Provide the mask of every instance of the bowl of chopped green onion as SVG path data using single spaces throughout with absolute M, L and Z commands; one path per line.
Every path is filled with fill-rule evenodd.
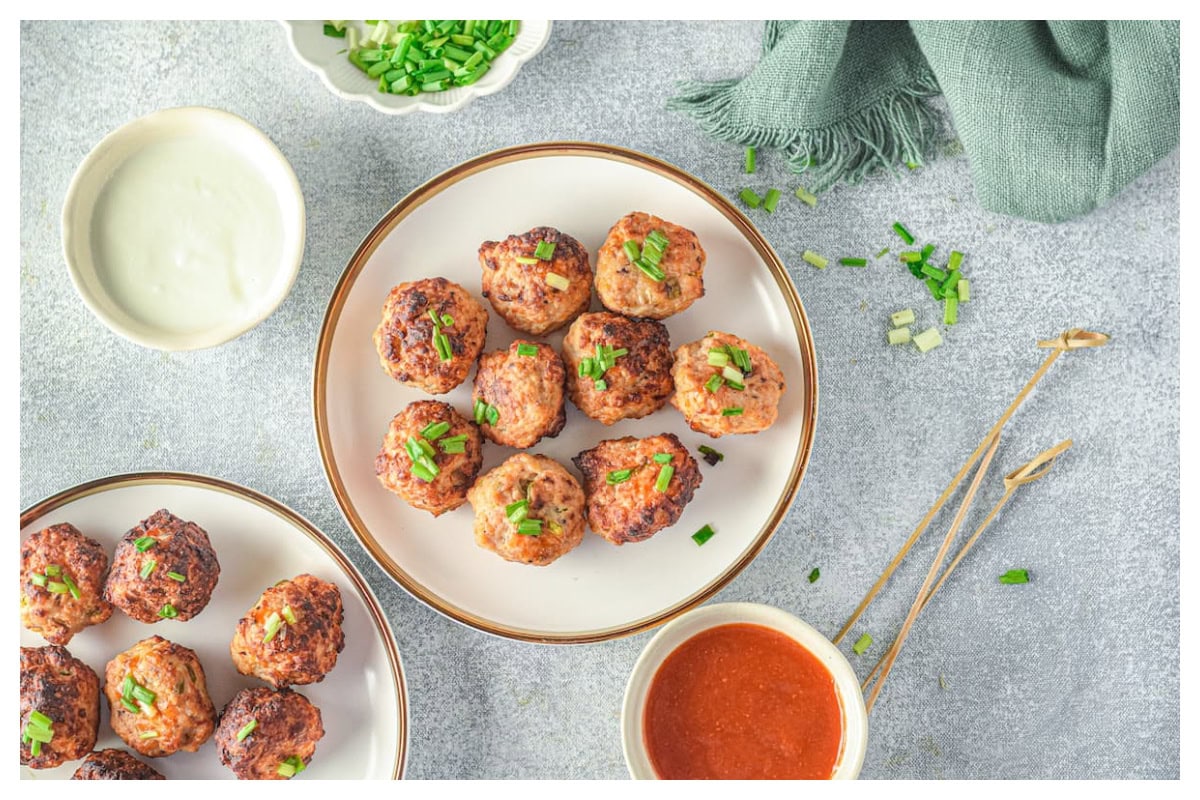
M 363 102 L 387 114 L 406 114 L 417 110 L 444 114 L 458 109 L 477 97 L 497 92 L 511 82 L 522 64 L 536 55 L 548 41 L 552 25 L 550 20 L 282 20 L 291 49 L 298 60 L 318 75 L 331 92 L 343 98 Z

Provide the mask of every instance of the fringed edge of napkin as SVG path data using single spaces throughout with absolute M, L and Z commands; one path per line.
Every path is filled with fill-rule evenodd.
M 941 93 L 933 73 L 924 73 L 911 83 L 826 127 L 787 130 L 769 129 L 751 124 L 735 126 L 730 123 L 732 106 L 737 102 L 739 79 L 712 82 L 684 81 L 678 84 L 679 94 L 668 101 L 666 109 L 681 111 L 693 118 L 704 131 L 715 138 L 749 147 L 778 149 L 785 155 L 792 171 L 812 175 L 811 191 L 820 192 L 841 180 L 854 185 L 879 168 L 891 170 L 906 164 L 924 164 L 927 155 L 936 151 L 941 125 L 940 115 L 926 99 Z

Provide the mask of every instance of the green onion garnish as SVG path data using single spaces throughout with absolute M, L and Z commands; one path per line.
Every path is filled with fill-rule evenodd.
M 955 250 L 950 253 L 947 264 L 947 270 L 954 271 L 959 269 L 964 256 L 964 254 Z
M 722 370 L 722 377 L 731 384 L 740 383 L 744 380 L 744 376 L 739 369 L 731 365 L 727 365 Z
M 762 204 L 762 198 L 749 188 L 743 188 L 739 194 L 740 199 L 751 209 L 756 209 Z
M 868 633 L 864 633 L 853 646 L 852 649 L 854 653 L 861 656 L 871 645 L 873 643 L 873 639 Z
M 913 336 L 912 340 L 920 352 L 924 353 L 941 345 L 943 341 L 939 331 L 935 328 L 930 328 Z
M 947 325 L 953 325 L 957 323 L 957 317 L 958 299 L 956 295 L 951 296 L 946 296 L 944 300 L 944 309 L 943 322 Z
M 155 692 L 141 685 L 135 685 L 132 690 L 133 699 L 149 705 L 154 703 L 157 696 Z
M 704 456 L 704 460 L 711 466 L 714 466 L 724 459 L 724 455 L 720 452 L 706 445 L 701 445 L 698 449 L 700 453 Z
M 579 377 L 590 377 L 595 363 L 593 359 L 589 357 L 581 359 L 578 369 L 578 373 Z
M 899 345 L 909 343 L 912 339 L 911 330 L 906 326 L 888 331 L 887 336 L 887 340 L 890 345 Z
M 803 202 L 807 204 L 811 207 L 815 207 L 818 201 L 817 196 L 808 191 L 802 186 L 798 186 L 795 192 L 795 196 Z
M 172 604 L 164 604 L 158 612 L 158 617 L 166 619 L 173 619 L 178 617 L 178 611 Z
M 708 351 L 707 358 L 707 363 L 712 366 L 723 367 L 730 363 L 730 354 L 723 349 L 719 349 L 713 348 Z
M 282 762 L 277 769 L 277 774 L 286 778 L 292 778 L 296 773 L 294 766 L 287 762 Z
M 263 640 L 264 643 L 270 642 L 277 634 L 282 624 L 282 617 L 276 612 L 272 612 L 266 620 L 264 626 L 265 634 Z
M 445 438 L 439 441 L 439 446 L 444 454 L 452 454 L 465 453 L 465 445 L 467 438 L 466 434 L 459 435 Z
M 525 343 L 520 343 L 517 347 L 517 356 L 533 357 L 537 356 L 538 350 L 537 346 Z
M 236 737 L 237 741 L 241 742 L 251 734 L 256 728 L 258 724 L 257 720 L 253 719 L 245 725 L 237 732 Z
M 767 192 L 762 204 L 764 209 L 768 213 L 773 213 L 778 203 L 781 194 L 779 190 L 775 188 L 771 188 Z
M 968 302 L 970 299 L 969 283 L 968 279 L 964 278 L 958 282 L 957 287 L 958 298 L 960 302 Z
M 660 469 L 655 486 L 657 492 L 664 493 L 667 491 L 671 477 L 673 476 L 675 469 L 671 464 L 663 464 Z
M 66 594 L 69 590 L 65 583 L 58 581 L 48 581 L 46 588 L 50 593 L 59 594 Z
M 737 416 L 744 414 L 744 407 L 728 407 L 723 409 L 722 410 L 722 417 Z
M 157 565 L 156 559 L 147 559 L 142 566 L 139 573 L 141 578 L 144 579 L 148 578 L 154 571 Z
M 47 584 L 47 576 L 39 573 L 32 573 L 30 577 L 33 584 L 40 587 L 45 587 Z
M 820 571 L 819 567 L 813 569 L 808 576 L 808 581 L 810 584 L 815 582 L 819 579 L 820 575 Z
M 656 282 L 661 282 L 665 279 L 666 275 L 658 266 L 648 261 L 643 257 L 634 263 L 643 273 Z
M 897 221 L 892 226 L 897 235 L 908 245 L 912 245 L 915 241 L 913 237 L 905 227 L 904 225 Z
M 606 381 L 602 379 L 598 379 L 594 381 L 594 387 L 596 391 L 600 392 L 607 391 L 608 385 Z
M 281 611 L 283 618 L 290 625 L 296 625 L 298 622 L 298 617 L 290 606 L 291 605 L 284 605 Z
M 921 254 L 915 251 L 906 251 L 899 254 L 898 258 L 902 263 L 911 264 L 915 263 L 918 264 L 923 261 Z
M 879 251 L 875 256 L 876 259 L 879 259 L 890 252 L 890 247 L 885 247 Z
M 609 485 L 616 485 L 627 481 L 631 478 L 633 469 L 622 469 L 608 472 L 606 476 L 606 483 Z
M 928 264 L 924 264 L 921 268 L 921 272 L 926 276 L 934 279 L 940 282 L 947 280 L 947 275 L 945 271 Z
M 632 240 L 626 240 L 623 245 L 623 248 L 630 262 L 635 264 L 641 257 L 641 252 L 637 243 Z
M 514 259 L 517 263 L 521 264 L 530 265 L 536 264 L 540 261 L 535 257 L 519 256 Z
M 927 261 L 936 249 L 936 246 L 932 244 L 928 244 L 923 247 L 921 252 L 922 260 Z
M 539 519 L 526 518 L 517 525 L 517 532 L 519 535 L 538 536 L 542 534 L 543 521 Z
M 690 537 L 695 541 L 698 546 L 702 546 L 715 535 L 715 532 L 710 525 L 706 524 L 699 530 Z
M 35 757 L 40 756 L 41 752 L 41 742 L 32 739 L 30 746 L 31 750 L 31 755 Z
M 570 286 L 570 282 L 568 278 L 553 272 L 547 272 L 545 276 L 545 281 L 550 287 L 559 291 L 566 291 Z
M 485 411 L 485 416 L 487 421 L 490 426 L 495 426 L 499 420 L 499 415 L 498 410 L 496 407 L 489 404 Z
M 745 147 L 745 174 L 753 174 L 756 170 L 756 148 L 752 147 Z
M 673 459 L 673 454 L 667 453 L 658 453 L 653 456 L 653 461 L 660 464 L 670 464 Z
M 121 698 L 121 703 L 125 708 L 128 711 L 135 714 L 140 713 L 140 708 L 129 699 L 125 697 Z
M 135 540 L 133 544 L 139 552 L 144 552 L 153 547 L 156 543 L 156 539 L 148 536 L 144 536 Z
M 124 699 L 131 700 L 133 695 L 132 696 L 133 688 L 137 685 L 131 674 L 127 674 L 124 679 L 122 685 L 122 696 Z
M 474 403 L 473 410 L 474 421 L 481 426 L 486 415 L 487 403 L 480 399 L 476 399 Z
M 937 278 L 930 277 L 925 280 L 925 283 L 931 294 L 935 300 L 941 300 L 942 298 L 940 283 Z
M 506 505 L 505 511 L 507 519 L 514 524 L 518 524 L 527 518 L 529 501 L 525 499 Z
M 430 441 L 435 441 L 443 436 L 449 431 L 451 426 L 448 421 L 439 421 L 428 424 L 421 432 L 421 436 Z
M 868 262 L 866 258 L 852 257 L 839 258 L 839 264 L 852 267 L 866 267 Z
M 420 463 L 414 463 L 411 468 L 410 473 L 427 483 L 431 483 L 436 478 L 436 474 L 426 466 Z
M 1011 585 L 1029 583 L 1029 576 L 1026 569 L 1010 569 L 998 577 L 1001 584 L 1007 584 Z
M 828 264 L 828 260 L 820 255 L 808 250 L 805 250 L 801 259 L 819 269 L 825 269 Z
M 171 579 L 181 583 L 186 581 L 186 576 L 180 573 L 172 571 L 166 573 L 167 577 Z
M 29 724 L 48 729 L 52 729 L 53 724 L 53 720 L 49 717 L 36 710 L 32 710 L 30 713 Z
M 957 286 L 961 279 L 961 272 L 957 270 L 949 272 L 947 279 L 940 286 L 944 298 L 953 295 L 957 300 Z
M 534 257 L 544 261 L 548 261 L 552 259 L 556 248 L 556 243 L 550 242 L 542 240 L 537 246 L 534 253 Z
M 719 374 L 713 374 L 705 384 L 705 387 L 708 392 L 713 393 L 717 392 L 723 384 L 723 377 Z
M 159 737 L 159 732 L 151 730 L 149 731 L 144 731 L 139 734 L 139 739 L 144 739 L 142 740 L 157 738 Z
M 80 599 L 81 595 L 79 588 L 68 573 L 63 572 L 62 577 L 62 582 L 67 586 L 68 590 L 74 599 Z
M 60 576 L 62 572 L 62 567 L 59 565 L 51 563 L 46 565 L 45 572 L 46 576 L 56 577 Z
M 915 320 L 915 312 L 911 309 L 906 309 L 896 312 L 891 315 L 891 321 L 894 327 L 900 327 L 912 324 Z
M 53 738 L 53 731 L 47 728 L 31 725 L 26 725 L 24 732 L 24 736 L 28 737 L 32 743 L 49 743 Z

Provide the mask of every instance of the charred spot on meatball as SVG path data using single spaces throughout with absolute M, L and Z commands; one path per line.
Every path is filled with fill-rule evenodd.
M 565 370 L 561 357 L 548 345 L 516 339 L 508 349 L 482 355 L 474 381 L 473 402 L 486 404 L 495 409 L 494 415 L 484 415 L 480 428 L 483 435 L 495 443 L 521 449 L 531 447 L 544 437 L 558 436 L 565 423 Z
M 642 439 L 631 437 L 603 441 L 572 459 L 584 476 L 584 486 L 587 498 L 587 520 L 593 531 L 614 544 L 643 541 L 677 522 L 703 479 L 695 460 L 674 434 L 664 433 Z M 669 466 L 670 471 L 665 481 L 661 480 L 664 469 Z
M 66 645 L 77 632 L 89 626 L 105 622 L 113 614 L 113 606 L 102 596 L 109 563 L 108 556 L 101 544 L 83 534 L 70 523 L 54 525 L 32 534 L 21 545 L 20 579 L 21 585 L 20 614 L 24 627 L 43 636 L 49 643 Z
M 461 506 L 482 465 L 482 440 L 479 428 L 445 402 L 427 400 L 412 403 L 392 419 L 375 462 L 376 476 L 383 486 L 414 507 L 437 516 Z
M 200 613 L 208 605 L 220 574 L 220 565 L 207 533 L 195 523 L 175 516 L 165 509 L 161 509 L 125 534 L 117 546 L 112 568 L 104 589 L 104 598 L 132 618 L 145 623 L 156 623 L 164 619 L 188 620 Z
M 222 763 L 233 771 L 239 779 L 288 779 L 304 770 L 312 760 L 318 742 L 324 735 L 320 711 L 304 696 L 289 689 L 272 690 L 263 686 L 240 690 L 223 710 L 216 734 L 215 743 Z
M 65 647 L 56 644 L 36 648 L 22 647 L 20 654 L 20 720 L 21 730 L 20 763 L 35 769 L 47 769 L 84 756 L 95 747 L 99 724 L 99 680 L 95 672 L 85 663 L 73 657 Z
M 333 669 L 345 643 L 343 630 L 344 612 L 340 591 L 336 585 L 309 574 L 302 574 L 292 579 L 281 581 L 264 591 L 258 601 L 238 623 L 230 648 L 231 656 L 240 674 L 255 676 L 277 687 L 320 682 Z
M 674 361 L 666 326 L 653 320 L 634 320 L 607 311 L 583 314 L 570 327 L 563 341 L 563 350 L 566 367 L 568 393 L 573 403 L 588 416 L 609 426 L 623 419 L 634 419 L 646 416 L 663 407 L 672 393 L 671 367 Z
M 589 304 L 593 277 L 586 248 L 574 238 L 551 227 L 537 227 L 525 233 L 511 235 L 501 242 L 486 241 L 479 247 L 479 260 L 482 272 L 482 294 L 513 328 L 534 335 L 542 335 L 561 327 L 586 310 Z M 543 255 L 553 247 L 548 259 L 536 255 L 540 245 Z
M 693 231 L 644 212 L 632 212 L 615 223 L 602 246 L 597 259 L 596 274 L 597 293 L 603 305 L 609 310 L 631 316 L 662 319 L 681 312 L 704 295 L 703 277 L 706 255 Z M 653 277 L 631 260 L 625 244 L 632 241 L 641 257 L 645 257 L 648 237 L 656 230 L 667 242 L 655 267 L 658 271 Z
M 165 780 L 164 776 L 156 770 L 122 749 L 104 749 L 89 754 L 72 776 L 72 780 Z
M 382 308 L 381 322 L 374 332 L 373 338 L 383 369 L 395 380 L 433 394 L 443 394 L 463 383 L 484 346 L 488 316 L 487 311 L 460 285 L 439 277 L 398 284 L 391 289 Z
M 691 429 L 715 437 L 731 434 L 752 434 L 768 429 L 777 420 L 779 403 L 787 387 L 781 369 L 761 348 L 734 335 L 711 330 L 703 339 L 683 345 L 676 351 L 673 375 L 676 391 L 670 402 L 682 413 Z

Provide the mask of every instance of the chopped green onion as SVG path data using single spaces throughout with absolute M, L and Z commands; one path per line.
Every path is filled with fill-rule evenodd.
M 65 583 L 57 581 L 48 581 L 46 588 L 50 593 L 59 594 L 66 594 L 69 590 Z
M 947 276 L 946 272 L 940 269 L 926 263 L 921 268 L 921 272 L 928 277 L 936 280 L 940 282 L 946 280 Z
M 748 352 L 747 350 L 741 348 L 730 346 L 730 351 L 736 365 L 743 373 L 748 374 L 752 371 L 752 367 Z
M 548 261 L 552 259 L 556 248 L 556 243 L 550 242 L 543 240 L 537 246 L 534 253 L 535 257 L 544 261 Z
M 60 576 L 62 572 L 62 567 L 58 564 L 46 564 L 45 573 L 47 576 L 56 577 Z
M 47 729 L 52 729 L 54 722 L 50 717 L 36 710 L 31 710 L 28 724 Z
M 122 683 L 122 696 L 124 699 L 131 700 L 132 696 L 133 688 L 137 685 L 132 676 L 132 674 L 127 674 Z
M 435 347 L 440 361 L 445 362 L 452 360 L 453 352 L 448 337 L 439 331 L 435 332 L 433 339 Z
M 47 584 L 47 576 L 37 573 L 31 573 L 30 578 L 33 584 L 40 587 L 45 587 Z
M 930 277 L 925 280 L 925 283 L 931 294 L 935 300 L 942 300 L 941 284 L 936 278 Z
M 487 407 L 487 403 L 480 399 L 476 399 L 474 403 L 473 412 L 475 423 L 481 425 L 485 417 Z
M 923 260 L 927 260 L 933 253 L 936 249 L 936 246 L 932 244 L 927 244 L 922 248 L 921 255 Z
M 519 256 L 514 259 L 516 263 L 528 265 L 538 264 L 540 260 L 535 257 Z
M 713 393 L 717 392 L 723 384 L 723 377 L 719 374 L 713 374 L 705 384 L 705 388 L 708 392 Z
M 523 499 L 507 505 L 505 509 L 506 516 L 511 523 L 518 524 L 528 516 L 528 510 L 529 500 Z
M 775 188 L 770 188 L 767 192 L 762 204 L 764 209 L 767 213 L 773 213 L 777 206 L 781 194 L 779 190 Z
M 545 276 L 545 281 L 550 287 L 559 291 L 566 291 L 570 286 L 570 280 L 566 277 L 553 272 L 547 272 Z
M 699 530 L 690 537 L 695 541 L 698 546 L 702 546 L 715 535 L 715 532 L 711 526 L 706 524 Z
M 707 358 L 707 363 L 712 366 L 723 367 L 729 364 L 731 357 L 729 353 L 722 349 L 713 348 L 708 351 Z
M 674 475 L 675 469 L 671 464 L 663 464 L 660 469 L 655 485 L 656 491 L 663 493 L 667 491 L 671 477 Z
M 298 617 L 290 606 L 291 605 L 284 605 L 281 611 L 283 617 L 289 625 L 294 625 L 298 624 Z
M 1011 569 L 999 576 L 999 583 L 1011 585 L 1029 583 L 1029 576 L 1026 569 Z
M 807 204 L 811 207 L 816 207 L 818 200 L 817 196 L 809 192 L 802 186 L 798 186 L 795 192 L 795 196 L 803 202 Z
M 957 300 L 957 285 L 961 279 L 961 271 L 955 270 L 950 272 L 947 278 L 941 285 L 941 292 L 945 298 L 953 294 Z
M 633 469 L 622 469 L 608 472 L 606 476 L 606 483 L 609 485 L 616 485 L 627 481 L 631 478 Z
M 79 588 L 68 573 L 64 572 L 62 575 L 62 581 L 67 587 L 70 593 L 74 599 L 80 599 L 81 595 Z
M 173 619 L 178 617 L 178 611 L 172 604 L 164 604 L 158 613 L 158 617 L 166 619 Z
M 36 757 L 40 756 L 41 752 L 41 742 L 32 739 L 30 746 L 31 750 L 31 755 Z
M 670 241 L 662 231 L 655 229 L 645 236 L 645 241 L 652 244 L 660 251 L 665 253 Z
M 806 262 L 819 269 L 825 269 L 828 264 L 828 260 L 825 258 L 811 251 L 805 250 L 801 258 Z
M 422 429 L 421 436 L 430 441 L 435 441 L 443 436 L 449 431 L 451 426 L 448 421 L 432 422 Z
M 753 174 L 756 170 L 756 148 L 752 147 L 745 147 L 745 174 Z
M 140 577 L 143 579 L 147 579 L 154 571 L 157 565 L 156 559 L 147 559 L 143 564 L 140 570 Z
M 912 340 L 920 352 L 924 353 L 941 345 L 943 341 L 939 331 L 935 328 L 930 328 L 913 336 Z
M 954 271 L 959 269 L 964 256 L 964 254 L 955 250 L 950 253 L 947 264 L 947 270 Z
M 579 377 L 590 377 L 595 366 L 595 360 L 589 357 L 584 357 L 580 362 L 578 368 L 578 373 Z
M 852 649 L 854 653 L 861 656 L 870 647 L 873 642 L 873 638 L 868 633 L 864 633 L 853 646 Z
M 920 264 L 923 260 L 921 254 L 915 251 L 905 251 L 900 254 L 898 258 L 902 263 L 907 263 L 911 264 L 913 263 Z
M 888 331 L 887 336 L 888 343 L 891 345 L 899 345 L 909 343 L 912 339 L 911 330 L 906 326 Z
M 670 464 L 673 459 L 673 454 L 667 453 L 656 453 L 653 457 L 653 461 L 660 464 Z
M 121 699 L 121 703 L 125 708 L 128 711 L 135 714 L 140 713 L 140 708 L 129 699 L 123 697 Z
M 641 258 L 641 252 L 637 243 L 632 240 L 626 240 L 623 245 L 623 248 L 630 262 L 634 263 Z
M 133 544 L 139 552 L 144 552 L 153 547 L 156 543 L 156 539 L 148 536 L 144 536 L 135 540 Z
M 490 426 L 494 426 L 498 423 L 499 419 L 498 409 L 496 407 L 489 404 L 485 411 L 485 418 Z
M 431 483 L 436 478 L 436 474 L 424 465 L 418 463 L 414 463 L 411 468 L 410 473 L 427 483 Z
M 808 576 L 808 581 L 810 584 L 815 582 L 819 579 L 820 575 L 820 571 L 819 567 L 813 569 Z
M 253 719 L 242 727 L 236 734 L 236 739 L 240 742 L 246 739 L 256 728 L 258 724 L 256 719 Z
M 643 257 L 634 263 L 643 273 L 656 282 L 661 282 L 665 279 L 666 275 L 657 265 L 649 262 Z
M 135 700 L 150 705 L 154 703 L 157 697 L 156 693 L 142 685 L 135 685 L 132 691 L 132 695 Z
M 866 267 L 868 262 L 866 258 L 852 257 L 845 257 L 838 260 L 840 265 L 853 267 Z
M 731 365 L 726 365 L 722 370 L 722 376 L 727 382 L 734 383 L 741 383 L 744 379 L 744 375 L 735 367 Z
M 543 521 L 539 519 L 526 518 L 517 525 L 517 532 L 519 535 L 538 536 L 542 534 Z
M 756 209 L 762 204 L 762 198 L 749 188 L 743 188 L 739 194 L 740 199 L 751 209 Z
M 444 438 L 439 441 L 439 446 L 443 453 L 452 454 L 465 452 L 465 444 L 468 437 L 465 433 L 456 436 Z
M 886 255 L 890 252 L 890 247 L 885 247 L 879 251 L 875 256 L 876 259 L 879 259 Z
M 152 730 L 139 733 L 139 738 L 144 740 L 148 739 L 159 738 L 159 732 Z
M 896 312 L 891 315 L 891 321 L 894 327 L 900 327 L 910 325 L 915 321 L 915 312 L 910 308 Z
M 968 279 L 964 278 L 958 282 L 957 286 L 958 298 L 960 302 L 968 302 L 970 299 L 970 287 Z
M 520 343 L 517 347 L 517 356 L 533 357 L 537 356 L 538 350 L 537 346 L 525 343 Z
M 744 407 L 728 407 L 723 409 L 722 410 L 722 417 L 735 416 L 741 416 L 744 412 Z
M 264 626 L 265 634 L 263 640 L 264 643 L 270 642 L 275 637 L 283 623 L 280 615 L 276 612 L 272 612 L 266 620 Z
M 54 735 L 52 730 L 44 727 L 30 725 L 26 725 L 23 736 L 27 736 L 33 743 L 48 743 L 52 740 Z
M 957 319 L 958 297 L 955 295 L 945 297 L 944 302 L 944 312 L 943 321 L 945 325 L 953 325 L 957 323 Z
M 171 579 L 181 583 L 186 581 L 186 576 L 180 573 L 172 571 L 166 573 L 167 577 Z
M 897 221 L 892 226 L 897 235 L 908 245 L 912 245 L 914 242 L 914 238 L 905 227 L 904 225 Z
M 724 455 L 720 452 L 706 445 L 701 445 L 698 449 L 703 455 L 705 460 L 710 466 L 714 466 L 724 459 Z
M 291 763 L 283 762 L 277 767 L 277 774 L 286 778 L 292 778 L 296 773 L 296 769 Z
M 602 392 L 607 390 L 608 386 L 607 382 L 602 379 L 597 379 L 594 383 L 594 387 L 596 391 Z

